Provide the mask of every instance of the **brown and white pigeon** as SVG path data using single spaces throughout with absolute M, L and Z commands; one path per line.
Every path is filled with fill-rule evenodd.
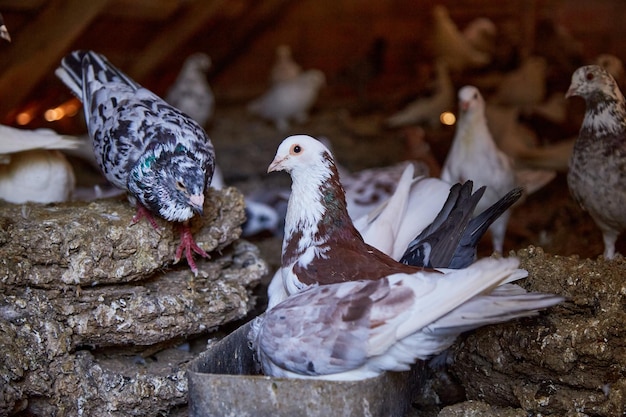
M 35 202 L 41 203 L 64 202 L 70 199 L 75 186 L 75 175 L 72 167 L 66 158 L 59 150 L 74 149 L 81 147 L 81 141 L 74 137 L 58 134 L 50 129 L 26 130 L 0 125 L 0 199 L 14 203 Z
M 592 65 L 579 68 L 573 73 L 570 86 L 565 97 L 580 96 L 586 101 L 586 110 L 578 138 L 575 142 L 567 179 L 571 194 L 591 216 L 602 232 L 604 244 L 604 257 L 611 260 L 615 255 L 615 243 L 620 233 L 626 229 L 626 104 L 623 95 L 612 76 L 600 66 Z
M 440 180 L 434 180 L 439 184 L 443 184 L 445 194 L 441 200 L 441 190 L 434 193 L 421 193 L 422 209 L 410 205 L 412 174 L 410 165 L 392 198 L 370 220 L 375 223 L 384 217 L 383 224 L 372 225 L 366 222 L 363 229 L 372 228 L 378 229 L 378 234 L 372 234 L 365 230 L 365 234 L 369 236 L 371 244 L 366 242 L 355 226 L 348 213 L 344 190 L 331 153 L 322 143 L 307 135 L 297 135 L 286 138 L 280 145 L 268 171 L 287 171 L 292 177 L 292 192 L 289 199 L 285 223 L 281 265 L 270 284 L 268 291 L 270 307 L 311 285 L 323 285 L 360 279 L 377 279 L 395 272 L 411 273 L 421 269 L 396 262 L 405 252 L 409 244 L 437 215 L 446 201 L 451 186 Z M 399 240 L 406 239 L 395 259 L 391 257 L 393 248 L 378 246 L 388 241 L 390 237 Z M 424 215 L 431 218 L 410 236 L 400 237 L 401 232 L 414 227 Z M 462 240 L 462 232 L 450 239 Z M 465 213 L 466 225 L 470 217 Z M 424 190 L 434 190 L 429 185 Z M 501 210 L 494 217 L 500 216 Z
M 207 73 L 211 65 L 211 59 L 206 53 L 194 53 L 186 59 L 174 83 L 167 92 L 165 97 L 165 101 L 178 109 L 193 119 L 200 125 L 205 127 L 213 115 L 215 103 L 214 95 L 206 78 Z

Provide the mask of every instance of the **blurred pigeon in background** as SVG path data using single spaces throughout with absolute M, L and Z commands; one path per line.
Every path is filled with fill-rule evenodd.
M 130 201 L 138 207 L 134 222 L 145 216 L 154 227 L 158 228 L 151 214 L 157 214 L 168 221 L 180 223 L 181 242 L 176 251 L 175 262 L 179 261 L 183 252 L 193 273 L 198 271 L 193 258 L 192 251 L 208 258 L 207 253 L 195 243 L 189 225 L 190 219 L 197 214 L 202 215 L 206 190 L 210 184 L 215 166 L 213 145 L 203 129 L 198 123 L 134 81 L 115 67 L 103 56 L 91 51 L 74 51 L 65 57 L 56 71 L 57 75 L 82 102 L 88 129 L 99 166 L 107 179 L 117 187 L 128 191 Z
M 320 89 L 325 85 L 325 76 L 320 70 L 308 70 L 303 72 L 294 79 L 273 84 L 268 91 L 258 98 L 249 103 L 248 108 L 249 112 L 272 122 L 280 132 L 289 129 L 290 122 L 295 121 L 301 123 L 307 120 L 309 111 L 315 103 Z
M 293 80 L 302 72 L 301 66 L 293 60 L 291 48 L 287 45 L 279 45 L 276 49 L 276 57 L 270 75 L 270 80 L 272 84 Z
M 210 57 L 204 53 L 196 53 L 189 56 L 185 61 L 174 83 L 167 92 L 165 98 L 167 102 L 192 118 L 202 127 L 206 127 L 213 115 L 215 102 L 213 93 L 206 78 L 207 73 L 211 65 Z
M 9 42 L 11 42 L 11 38 L 8 30 L 4 21 L 2 14 L 0 14 L 0 38 L 4 39 Z

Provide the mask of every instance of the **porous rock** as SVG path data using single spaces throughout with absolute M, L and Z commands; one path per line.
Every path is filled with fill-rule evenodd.
M 222 191 L 211 191 L 205 205 L 205 215 L 191 226 L 196 240 L 212 257 L 207 260 L 198 260 L 199 275 L 194 277 L 186 264 L 170 266 L 180 237 L 169 223 L 158 220 L 161 230 L 156 231 L 144 220 L 129 227 L 134 211 L 123 199 L 44 206 L 40 205 L 4 206 L 0 219 L 0 349 L 4 353 L 0 365 L 0 415 L 10 415 L 25 409 L 35 415 L 75 416 L 151 416 L 175 412 L 186 404 L 187 390 L 186 365 L 193 357 L 193 353 L 166 348 L 245 316 L 256 303 L 252 291 L 268 270 L 255 245 L 238 239 L 244 217 L 243 198 L 236 189 L 228 188 Z M 139 357 L 137 351 L 152 352 Z
M 492 405 L 518 407 L 533 415 L 549 415 L 572 416 L 580 415 L 611 416 L 623 415 L 626 410 L 626 263 L 622 256 L 608 262 L 601 257 L 596 260 L 549 255 L 532 246 L 517 253 L 521 260 L 521 266 L 529 271 L 529 277 L 519 283 L 530 290 L 561 294 L 569 299 L 562 304 L 551 308 L 537 316 L 514 321 L 500 325 L 484 327 L 471 334 L 455 346 L 452 371 L 461 382 L 469 399 L 482 400 Z

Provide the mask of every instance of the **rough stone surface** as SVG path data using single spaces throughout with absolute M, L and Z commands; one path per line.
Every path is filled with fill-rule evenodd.
M 492 406 L 484 402 L 476 401 L 468 401 L 443 408 L 437 417 L 527 417 L 528 415 L 524 410 L 505 407 L 500 407 Z
M 59 288 L 60 284 L 84 286 L 125 282 L 141 279 L 172 264 L 179 239 L 177 225 L 154 216 L 160 229 L 156 230 L 144 219 L 132 225 L 132 219 L 136 211 L 123 197 L 115 199 L 100 200 L 88 203 L 80 202 L 44 206 L 35 204 L 15 205 L 0 202 L 0 283 L 11 285 Z M 224 247 L 239 237 L 241 233 L 240 226 L 245 219 L 243 195 L 233 187 L 219 191 L 211 190 L 206 197 L 203 217 L 195 216 L 190 223 L 197 243 L 208 253 Z
M 0 366 L 0 415 L 11 415 L 27 409 L 28 415 L 84 416 L 150 416 L 176 413 L 185 407 L 187 399 L 186 365 L 194 357 L 193 353 L 171 347 L 247 315 L 257 301 L 251 292 L 268 270 L 255 245 L 238 239 L 244 217 L 242 196 L 236 189 L 229 188 L 222 191 L 212 191 L 205 207 L 205 216 L 193 225 L 195 240 L 212 255 L 210 260 L 198 260 L 199 275 L 195 278 L 185 263 L 170 267 L 179 237 L 166 222 L 158 222 L 162 229 L 157 233 L 148 223 L 129 226 L 135 211 L 123 200 L 108 200 L 86 204 L 4 206 L 0 220 L 0 249 L 2 268 L 0 279 L 0 351 L 4 352 Z
M 626 414 L 626 262 L 622 256 L 612 261 L 583 259 L 545 254 L 540 248 L 530 247 L 517 253 L 530 276 L 521 283 L 528 289 L 561 294 L 568 297 L 568 301 L 545 312 L 537 317 L 514 321 L 503 325 L 485 327 L 471 334 L 455 347 L 452 371 L 461 382 L 469 399 L 481 400 L 493 405 L 519 407 L 534 415 L 572 415 L 617 416 Z

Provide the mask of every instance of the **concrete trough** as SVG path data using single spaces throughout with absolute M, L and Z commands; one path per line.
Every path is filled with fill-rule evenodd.
M 419 362 L 408 372 L 388 372 L 376 377 L 360 381 L 344 382 L 274 378 L 260 375 L 252 353 L 247 344 L 247 334 L 251 323 L 247 323 L 199 355 L 188 367 L 189 393 L 189 417 L 275 417 L 279 416 L 293 417 L 363 416 L 380 417 L 403 417 L 407 415 L 423 374 L 424 363 Z

